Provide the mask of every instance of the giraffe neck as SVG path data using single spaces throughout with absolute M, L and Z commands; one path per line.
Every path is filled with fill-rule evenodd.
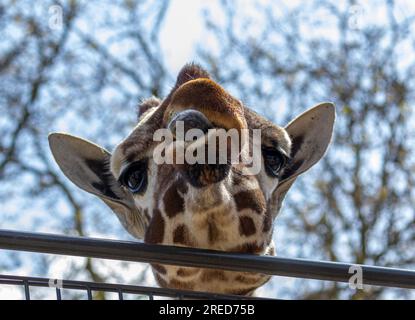
M 167 245 L 183 246 L 224 251 L 257 254 L 273 254 L 273 247 L 271 241 L 271 220 L 266 209 L 265 199 L 257 181 L 252 177 L 242 177 L 233 172 L 226 179 L 221 182 L 202 189 L 196 189 L 178 178 L 164 184 L 164 188 L 155 197 L 151 220 L 146 233 L 145 242 Z M 251 291 L 268 280 L 267 276 L 226 271 L 216 271 L 200 268 L 185 268 L 156 265 L 152 267 L 160 286 L 168 287 L 227 293 L 239 293 L 244 294 Z

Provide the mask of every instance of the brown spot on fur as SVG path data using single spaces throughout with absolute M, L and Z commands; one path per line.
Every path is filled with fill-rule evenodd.
M 239 275 L 235 277 L 235 281 L 243 283 L 247 285 L 258 285 L 262 284 L 264 275 L 260 274 L 250 274 L 249 276 Z
M 177 276 L 184 277 L 188 277 L 196 274 L 199 273 L 200 269 L 196 268 L 178 268 L 176 272 Z
M 153 212 L 153 216 L 150 223 L 145 235 L 144 239 L 146 243 L 154 244 L 161 243 L 163 240 L 165 223 L 160 211 L 156 208 Z
M 233 172 L 232 179 L 233 185 L 238 186 L 241 184 L 243 180 L 240 173 L 235 171 L 234 169 Z
M 257 290 L 257 287 L 251 287 L 249 288 L 243 289 L 239 289 L 231 290 L 230 289 L 229 294 L 240 295 L 247 296 L 251 296 L 253 293 L 256 288 Z
M 265 218 L 264 216 L 262 231 L 265 233 L 269 232 L 271 230 L 272 226 L 272 216 L 269 210 L 268 209 L 266 213 L 265 214 Z
M 182 224 L 178 226 L 177 226 L 174 231 L 173 234 L 173 242 L 179 244 L 187 245 L 191 245 L 190 236 L 188 228 L 183 224 Z
M 204 270 L 202 271 L 201 280 L 203 282 L 209 282 L 213 280 L 224 281 L 228 280 L 227 279 L 226 275 L 225 277 L 225 272 L 221 270 Z
M 188 191 L 188 187 L 185 181 L 181 179 L 182 180 L 178 180 L 176 184 L 175 184 L 177 188 L 178 191 L 183 195 L 185 195 Z
M 251 242 L 253 243 L 246 243 L 232 248 L 227 251 L 231 252 L 246 253 L 256 254 L 260 254 L 265 250 L 264 245 L 262 242 L 259 246 L 256 242 Z
M 167 270 L 166 269 L 163 265 L 157 264 L 151 264 L 152 268 L 158 272 L 158 273 L 163 274 L 167 274 Z
M 180 289 L 189 290 L 193 290 L 194 286 L 194 284 L 193 283 L 183 282 L 177 279 L 174 278 L 170 280 L 169 285 L 171 288 Z
M 178 185 L 175 183 L 166 191 L 163 198 L 164 202 L 165 211 L 168 217 L 172 218 L 178 214 L 184 212 L 184 201 L 181 195 L 179 194 L 178 189 Z
M 254 222 L 252 218 L 247 216 L 243 216 L 239 218 L 239 231 L 241 235 L 248 236 L 252 235 L 256 233 L 256 228 Z
M 233 196 L 236 204 L 237 210 L 240 211 L 244 209 L 250 209 L 260 214 L 262 214 L 266 209 L 266 205 L 265 201 L 264 196 L 261 190 L 257 189 L 253 190 L 242 191 Z

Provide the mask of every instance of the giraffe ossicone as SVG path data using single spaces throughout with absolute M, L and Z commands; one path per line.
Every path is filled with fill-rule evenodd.
M 319 161 L 326 151 L 331 139 L 335 117 L 335 109 L 333 103 L 322 103 L 301 114 L 284 127 L 276 125 L 254 112 L 212 80 L 207 72 L 197 65 L 189 64 L 182 69 L 171 92 L 162 100 L 153 97 L 141 103 L 137 124 L 126 138 L 121 141 L 111 153 L 89 141 L 63 133 L 54 133 L 49 136 L 50 147 L 57 163 L 65 175 L 80 188 L 99 197 L 111 208 L 127 231 L 136 238 L 152 244 L 183 246 L 260 255 L 274 255 L 273 224 L 285 196 L 297 177 Z M 248 295 L 269 280 L 269 276 L 262 274 L 152 264 L 152 270 L 159 285 L 164 287 L 230 294 Z M 232 141 L 230 131 L 236 133 L 236 140 Z

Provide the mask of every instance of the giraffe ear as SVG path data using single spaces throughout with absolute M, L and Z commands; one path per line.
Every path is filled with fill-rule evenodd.
M 286 193 L 299 175 L 306 171 L 319 161 L 324 155 L 331 140 L 335 118 L 335 106 L 331 103 L 322 103 L 303 113 L 289 123 L 285 129 L 289 135 L 292 142 L 291 155 L 291 159 L 289 164 L 282 173 L 279 184 L 274 192 L 275 197 L 280 206 Z
M 132 195 L 123 190 L 110 171 L 109 165 L 111 154 L 103 148 L 93 143 L 78 137 L 62 133 L 53 133 L 48 136 L 49 141 L 49 145 L 56 162 L 66 177 L 81 189 L 97 196 L 113 210 L 125 228 L 134 236 L 138 238 L 143 238 L 144 234 L 144 223 L 134 203 Z

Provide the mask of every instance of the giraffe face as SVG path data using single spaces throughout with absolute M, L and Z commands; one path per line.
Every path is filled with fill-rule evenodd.
M 159 203 L 159 195 L 163 193 L 163 188 L 176 181 L 191 193 L 198 205 L 188 205 L 200 211 L 211 206 L 213 201 L 221 202 L 212 196 L 211 189 L 218 188 L 221 182 L 227 185 L 226 189 L 252 189 L 259 188 L 265 191 L 264 196 L 269 199 L 279 180 L 279 175 L 289 157 L 291 144 L 290 138 L 284 129 L 271 123 L 249 110 L 210 79 L 204 78 L 198 78 L 187 81 L 183 84 L 178 83 L 168 98 L 162 102 L 153 100 L 145 101 L 141 107 L 147 111 L 140 116 L 138 123 L 129 136 L 116 147 L 111 158 L 111 172 L 127 191 L 131 193 L 141 211 L 151 211 L 156 207 L 164 207 L 167 212 L 169 207 L 173 207 L 177 198 L 172 198 L 173 204 L 167 196 L 163 203 Z M 259 143 L 264 154 L 260 159 L 260 171 L 256 173 L 254 178 L 243 175 L 244 164 L 239 162 L 231 164 L 229 162 L 220 164 L 215 158 L 213 162 L 189 164 L 185 161 L 181 163 L 174 162 L 170 164 L 157 164 L 154 158 L 154 153 L 161 143 L 154 138 L 156 130 L 163 128 L 175 132 L 177 121 L 182 121 L 186 133 L 192 129 L 197 129 L 206 134 L 209 129 L 220 128 L 225 135 L 227 130 L 245 130 L 256 129 L 262 132 Z M 206 145 L 206 153 L 209 151 Z M 188 70 L 184 71 L 189 74 Z
M 112 209 L 128 232 L 148 243 L 175 245 L 256 254 L 273 254 L 272 235 L 273 223 L 286 193 L 299 175 L 315 164 L 323 155 L 330 141 L 334 122 L 334 106 L 329 103 L 323 103 L 307 111 L 282 128 L 274 124 L 249 109 L 210 78 L 206 71 L 195 65 L 186 65 L 179 74 L 174 88 L 164 100 L 153 98 L 144 101 L 140 106 L 138 122 L 129 135 L 117 145 L 112 154 L 91 142 L 65 134 L 53 134 L 49 136 L 50 145 L 55 159 L 66 176 L 82 189 L 99 197 Z M 152 265 L 155 276 L 160 286 L 218 292 L 246 294 L 265 282 L 268 278 L 263 275 L 249 276 L 243 273 L 227 272 L 214 272 L 204 269 Z M 212 129 L 218 129 L 222 135 L 234 129 L 240 136 L 236 161 L 199 163 L 181 162 L 177 158 L 179 124 L 186 134 L 195 128 L 201 133 L 196 140 L 184 141 L 181 146 L 185 153 L 197 143 L 208 154 L 209 144 L 203 139 L 209 136 Z M 159 162 L 156 154 L 163 142 L 155 137 L 160 130 L 171 133 L 173 138 L 164 153 L 173 155 L 172 162 Z M 243 160 L 253 152 L 255 145 L 259 151 L 259 170 L 253 172 Z M 225 135 L 225 157 L 232 148 Z M 246 143 L 242 143 L 242 132 L 248 132 Z M 260 131 L 260 138 L 255 140 L 254 130 Z
M 212 208 L 216 209 L 225 203 L 234 202 L 231 209 L 238 208 L 244 208 L 243 202 L 247 202 L 253 207 L 264 207 L 271 217 L 271 222 L 277 214 L 286 193 L 299 174 L 307 170 L 322 157 L 330 141 L 334 120 L 334 106 L 329 103 L 323 103 L 309 110 L 295 119 L 284 128 L 276 125 L 246 107 L 211 79 L 208 73 L 199 67 L 191 64 L 184 67 L 179 74 L 175 86 L 167 97 L 162 101 L 156 98 L 147 99 L 140 105 L 138 123 L 129 135 L 115 149 L 112 155 L 101 147 L 83 139 L 64 134 L 51 134 L 49 138 L 51 150 L 58 164 L 67 177 L 82 189 L 99 197 L 115 212 L 126 229 L 136 237 L 143 238 L 155 210 L 187 211 L 189 214 L 203 212 Z M 154 139 L 154 133 L 161 128 L 174 129 L 173 121 L 180 119 L 191 128 L 205 129 L 214 128 L 245 130 L 260 130 L 261 165 L 259 172 L 251 176 L 241 174 L 244 164 L 220 165 L 157 164 L 154 160 L 154 151 L 160 143 Z M 244 197 L 238 195 L 237 190 L 245 192 Z M 186 200 L 180 200 L 186 195 Z
M 133 197 L 139 210 L 146 213 L 147 219 L 151 219 L 153 208 L 160 208 L 166 212 L 176 207 L 177 200 L 184 197 L 183 192 L 190 193 L 187 197 L 194 199 L 194 203 L 180 204 L 178 210 L 194 209 L 196 213 L 211 208 L 212 204 L 226 202 L 225 197 L 232 198 L 233 194 L 221 191 L 219 195 L 213 196 L 213 189 L 235 189 L 246 190 L 258 188 L 264 201 L 266 207 L 274 211 L 271 215 L 275 217 L 287 188 L 276 191 L 279 185 L 283 180 L 286 186 L 291 185 L 297 175 L 308 168 L 307 162 L 315 162 L 315 154 L 322 155 L 330 139 L 333 120 L 329 118 L 333 114 L 332 106 L 328 104 L 320 106 L 320 111 L 305 119 L 299 119 L 307 125 L 310 119 L 314 122 L 327 121 L 327 132 L 322 131 L 323 143 L 311 143 L 305 140 L 305 130 L 301 135 L 292 137 L 286 129 L 274 124 L 255 113 L 229 94 L 223 88 L 213 81 L 205 71 L 194 65 L 188 65 L 180 72 L 175 86 L 167 98 L 162 101 L 154 98 L 144 101 L 139 108 L 139 121 L 128 137 L 115 148 L 111 160 L 111 171 L 113 175 Z M 175 129 L 174 123 L 178 120 L 183 121 L 185 129 L 200 129 L 203 133 L 212 128 L 247 130 L 257 129 L 261 132 L 261 145 L 260 170 L 253 176 L 245 176 L 240 173 L 244 165 L 240 163 L 232 164 L 203 165 L 197 164 L 155 164 L 153 153 L 160 143 L 154 139 L 154 133 L 161 128 Z M 296 153 L 303 147 L 302 155 L 294 159 L 292 149 Z M 304 156 L 307 152 L 312 153 L 308 159 Z M 175 186 L 176 190 L 171 192 L 171 186 Z M 248 147 L 252 147 L 252 135 L 250 142 Z M 174 193 L 175 197 L 167 196 Z M 295 142 L 292 148 L 292 138 Z

